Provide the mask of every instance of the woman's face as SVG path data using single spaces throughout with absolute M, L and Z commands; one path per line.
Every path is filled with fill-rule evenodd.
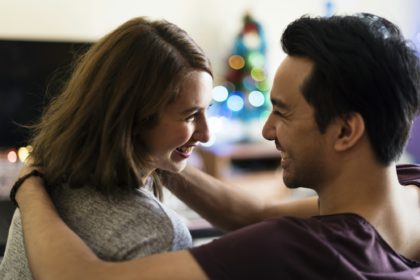
M 206 142 L 210 139 L 206 117 L 206 111 L 210 104 L 213 81 L 211 76 L 207 72 L 199 71 L 194 71 L 187 75 L 181 86 L 179 95 L 175 101 L 167 106 L 161 115 L 156 126 L 147 131 L 147 134 L 144 140 L 146 145 L 149 150 L 152 162 L 152 169 L 160 169 L 172 172 L 181 172 L 185 167 L 188 159 L 199 142 Z

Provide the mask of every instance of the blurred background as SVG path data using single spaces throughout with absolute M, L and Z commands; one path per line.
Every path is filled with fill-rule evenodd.
M 209 113 L 212 138 L 205 146 L 212 147 L 234 143 L 252 143 L 261 142 L 260 129 L 270 110 L 269 95 L 270 85 L 276 68 L 283 57 L 279 42 L 280 37 L 287 24 L 303 14 L 327 16 L 334 14 L 347 14 L 357 12 L 370 12 L 385 17 L 398 24 L 407 38 L 420 46 L 420 0 L 393 1 L 389 0 L 239 0 L 224 1 L 218 0 L 156 0 L 152 1 L 134 0 L 0 0 L 0 148 L 4 154 L 4 150 L 13 149 L 9 159 L 19 160 L 19 147 L 25 147 L 26 130 L 15 124 L 32 122 L 38 118 L 43 106 L 54 93 L 54 78 L 66 75 L 66 67 L 75 55 L 96 40 L 130 18 L 137 16 L 148 16 L 152 18 L 164 18 L 177 24 L 190 33 L 211 59 L 215 72 L 214 104 Z M 420 161 L 420 148 L 416 145 L 420 136 L 420 126 L 416 123 L 403 161 Z M 20 157 L 26 155 L 27 151 L 23 150 Z
M 349 14 L 357 12 L 368 12 L 383 16 L 397 24 L 407 38 L 420 49 L 420 1 L 416 0 L 265 0 L 152 0 L 0 0 L 0 198 L 6 199 L 21 163 L 32 148 L 26 144 L 27 130 L 16 124 L 27 124 L 37 120 L 43 107 L 54 92 L 56 81 L 66 76 L 73 57 L 101 37 L 132 17 L 145 16 L 156 19 L 166 19 L 186 30 L 206 52 L 213 65 L 215 77 L 212 106 L 209 113 L 211 140 L 197 151 L 192 163 L 217 177 L 243 187 L 247 185 L 262 192 L 272 192 L 271 186 L 276 187 L 281 180 L 278 173 L 279 155 L 272 144 L 262 141 L 261 128 L 270 110 L 269 97 L 270 86 L 276 69 L 284 56 L 279 43 L 280 37 L 287 24 L 304 14 L 326 16 L 334 14 Z M 416 120 L 408 145 L 401 162 L 420 162 L 420 120 Z M 285 197 L 283 188 L 280 197 Z
M 7 193 L 21 162 L 32 149 L 26 143 L 28 130 L 17 124 L 30 124 L 38 119 L 43 107 L 55 93 L 55 89 L 68 74 L 72 59 L 98 39 L 132 17 L 145 16 L 155 19 L 166 19 L 175 23 L 187 31 L 207 53 L 213 65 L 215 77 L 213 93 L 213 105 L 209 111 L 210 141 L 197 151 L 198 156 L 192 159 L 192 163 L 204 169 L 215 177 L 224 178 L 237 173 L 259 170 L 272 170 L 277 168 L 279 156 L 273 145 L 262 139 L 261 128 L 270 110 L 269 91 L 275 70 L 284 56 L 280 47 L 279 39 L 287 24 L 304 14 L 326 16 L 359 12 L 368 12 L 383 16 L 399 25 L 405 36 L 420 49 L 420 1 L 414 0 L 298 0 L 291 1 L 277 0 L 233 0 L 229 1 L 215 0 L 156 0 L 152 1 L 134 0 L 0 0 L 0 197 Z M 416 120 L 406 151 L 400 162 L 420 162 L 420 121 Z

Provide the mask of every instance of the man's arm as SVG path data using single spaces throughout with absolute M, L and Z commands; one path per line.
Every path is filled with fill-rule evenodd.
M 21 212 L 26 250 L 31 270 L 35 279 L 105 279 L 208 279 L 189 251 L 181 251 L 157 255 L 125 262 L 112 263 L 101 261 L 94 254 L 76 234 L 68 228 L 58 215 L 55 208 L 43 187 L 41 179 L 34 177 L 29 177 L 22 185 L 16 196 Z
M 295 201 L 286 202 L 269 196 L 263 196 L 257 193 L 257 191 L 231 186 L 191 166 L 187 166 L 180 174 L 164 173 L 163 180 L 168 189 L 195 211 L 215 226 L 221 229 L 228 230 L 232 230 L 258 222 L 268 218 L 287 216 L 301 217 L 303 218 L 312 216 L 318 214 L 318 201 L 316 196 Z M 279 189 L 283 183 L 279 180 Z

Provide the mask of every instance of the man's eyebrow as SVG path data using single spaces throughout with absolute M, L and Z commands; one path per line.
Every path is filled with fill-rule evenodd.
M 282 101 L 278 99 L 275 99 L 271 98 L 271 102 L 273 106 L 283 109 L 288 110 L 289 108 L 289 106 L 285 103 Z

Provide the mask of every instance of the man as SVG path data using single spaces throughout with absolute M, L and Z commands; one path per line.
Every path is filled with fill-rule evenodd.
M 50 279 L 293 279 L 420 279 L 420 180 L 410 180 L 410 167 L 400 167 L 400 184 L 394 164 L 402 152 L 420 104 L 420 67 L 415 52 L 407 46 L 397 27 L 385 19 L 369 14 L 362 15 L 325 18 L 300 18 L 288 26 L 282 37 L 282 46 L 287 55 L 277 71 L 271 93 L 273 109 L 263 129 L 263 137 L 273 141 L 282 154 L 283 179 L 288 188 L 307 187 L 315 190 L 319 197 L 318 215 L 310 218 L 282 218 L 270 219 L 227 234 L 211 243 L 186 251 L 173 252 L 121 263 L 109 263 L 99 260 L 67 226 L 60 220 L 38 178 L 30 177 L 17 194 L 17 200 L 21 208 L 27 252 L 35 278 Z M 199 174 L 186 170 L 186 182 L 194 183 L 201 180 Z M 274 216 L 274 207 L 261 207 L 265 212 L 262 216 Z M 308 213 L 314 212 L 315 207 L 311 203 Z M 242 205 L 231 199 L 233 207 Z M 232 213 L 241 213 L 235 208 Z M 261 217 L 255 214 L 255 221 Z

